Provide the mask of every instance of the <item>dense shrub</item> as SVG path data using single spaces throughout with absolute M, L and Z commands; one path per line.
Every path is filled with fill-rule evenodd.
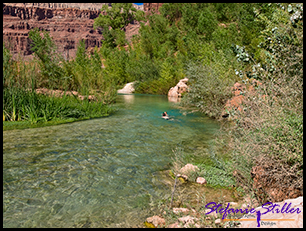
M 56 51 L 56 47 L 52 39 L 47 31 L 40 31 L 37 27 L 29 31 L 29 37 L 31 41 L 31 49 L 34 53 L 36 58 L 37 56 L 40 67 L 42 78 L 43 76 L 46 83 L 46 85 L 42 87 L 50 87 L 55 88 L 60 86 L 60 82 L 63 77 L 63 71 L 59 64 L 63 59 Z
M 252 76 L 259 77 L 263 85 L 258 85 L 256 93 L 246 92 L 243 106 L 244 112 L 236 116 L 234 126 L 224 131 L 224 136 L 227 136 L 232 155 L 231 171 L 236 171 L 237 182 L 252 191 L 252 178 L 250 173 L 253 166 L 262 166 L 267 173 L 267 177 L 263 183 L 266 187 L 272 186 L 268 184 L 277 185 L 278 189 L 288 192 L 288 188 L 302 189 L 303 185 L 303 180 L 302 176 L 303 170 L 303 102 L 303 61 L 302 57 L 303 51 L 303 29 L 301 19 L 291 21 L 294 12 L 290 12 L 290 5 L 285 4 L 277 7 L 273 14 L 268 17 L 264 15 L 260 15 L 261 20 L 265 20 L 267 24 L 267 29 L 262 32 L 263 42 L 261 46 L 265 53 L 265 59 L 263 63 L 254 63 Z M 303 9 L 298 4 L 294 4 L 296 11 Z M 248 76 L 246 73 L 242 76 L 246 81 Z M 268 198 L 273 199 L 273 195 L 264 195 Z

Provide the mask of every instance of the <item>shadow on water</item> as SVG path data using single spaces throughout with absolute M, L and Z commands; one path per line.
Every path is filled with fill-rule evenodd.
M 152 214 L 149 203 L 169 193 L 168 188 L 162 180 L 157 176 L 155 172 L 168 169 L 173 154 L 172 150 L 184 140 L 191 148 L 202 145 L 207 140 L 211 139 L 212 135 L 218 128 L 218 124 L 214 121 L 202 116 L 191 114 L 185 116 L 176 108 L 175 103 L 169 102 L 165 96 L 140 95 L 119 95 L 119 100 L 115 106 L 119 110 L 113 115 L 105 118 L 89 120 L 56 126 L 31 129 L 7 131 L 3 131 L 3 227 L 133 227 L 143 223 L 144 219 Z M 160 117 L 163 110 L 175 118 L 171 121 L 166 121 Z

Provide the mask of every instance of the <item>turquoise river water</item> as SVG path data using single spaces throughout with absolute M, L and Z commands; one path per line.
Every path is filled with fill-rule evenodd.
M 154 215 L 150 207 L 151 202 L 171 193 L 168 187 L 159 179 L 158 171 L 169 169 L 175 147 L 182 145 L 186 152 L 191 152 L 201 147 L 210 140 L 219 127 L 215 121 L 199 114 L 191 114 L 183 115 L 177 107 L 176 103 L 169 102 L 166 96 L 140 95 L 119 95 L 116 105 L 119 111 L 108 117 L 55 126 L 21 130 L 3 131 L 3 227 L 135 227 L 144 222 L 146 217 Z M 169 115 L 173 116 L 173 120 L 165 120 L 161 118 L 162 111 L 167 111 Z

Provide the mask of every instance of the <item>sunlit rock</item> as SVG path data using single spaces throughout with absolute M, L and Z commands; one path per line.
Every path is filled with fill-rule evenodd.
M 186 214 L 190 211 L 189 210 L 188 208 L 173 208 L 173 213 L 177 214 L 182 213 Z
M 200 184 L 207 184 L 207 181 L 202 177 L 197 177 L 196 182 Z
M 183 223 L 185 228 L 190 227 L 190 226 L 195 224 L 195 221 L 199 220 L 198 218 L 194 218 L 194 217 L 187 215 L 189 216 L 182 217 L 177 219 L 179 220 L 179 221 Z
M 187 92 L 188 88 L 187 84 L 186 83 L 188 82 L 188 78 L 183 78 L 185 79 L 181 79 L 178 84 L 174 87 L 171 88 L 168 92 L 168 100 L 170 96 L 170 98 L 178 98 L 182 97 L 182 93 Z
M 118 90 L 117 93 L 128 94 L 132 94 L 135 90 L 133 86 L 134 82 L 129 82 L 131 83 L 127 83 L 124 87 L 124 88 Z
M 156 227 L 163 227 L 161 226 L 165 225 L 165 219 L 158 216 L 151 216 L 153 217 L 148 217 L 146 220 L 147 223 L 151 223 L 152 224 Z

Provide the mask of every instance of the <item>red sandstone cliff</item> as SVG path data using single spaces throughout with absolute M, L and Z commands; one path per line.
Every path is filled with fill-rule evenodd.
M 3 3 L 3 42 L 8 45 L 15 56 L 19 53 L 24 56 L 28 56 L 32 54 L 30 47 L 30 41 L 28 37 L 28 32 L 33 28 L 37 27 L 41 30 L 49 31 L 54 40 L 59 52 L 67 59 L 75 57 L 77 46 L 80 40 L 85 39 L 86 48 L 95 47 L 95 46 L 100 47 L 102 44 L 102 36 L 101 31 L 93 29 L 94 19 L 101 13 L 100 10 L 103 4 L 107 4 L 111 7 L 111 3 L 26 3 Z M 126 29 L 127 40 L 130 40 L 133 35 L 137 34 L 140 26 L 138 22 L 131 24 L 130 23 Z
M 86 47 L 100 46 L 102 37 L 101 32 L 93 29 L 93 23 L 95 18 L 100 14 L 100 10 L 83 10 L 72 8 L 42 8 L 34 6 L 25 6 L 9 4 L 3 4 L 3 39 L 5 43 L 9 45 L 11 50 L 16 54 L 19 53 L 22 55 L 29 55 L 33 52 L 30 51 L 30 42 L 28 37 L 28 33 L 30 29 L 37 27 L 41 30 L 49 31 L 54 40 L 59 52 L 66 58 L 73 57 L 75 56 L 77 45 L 81 39 L 85 39 Z

